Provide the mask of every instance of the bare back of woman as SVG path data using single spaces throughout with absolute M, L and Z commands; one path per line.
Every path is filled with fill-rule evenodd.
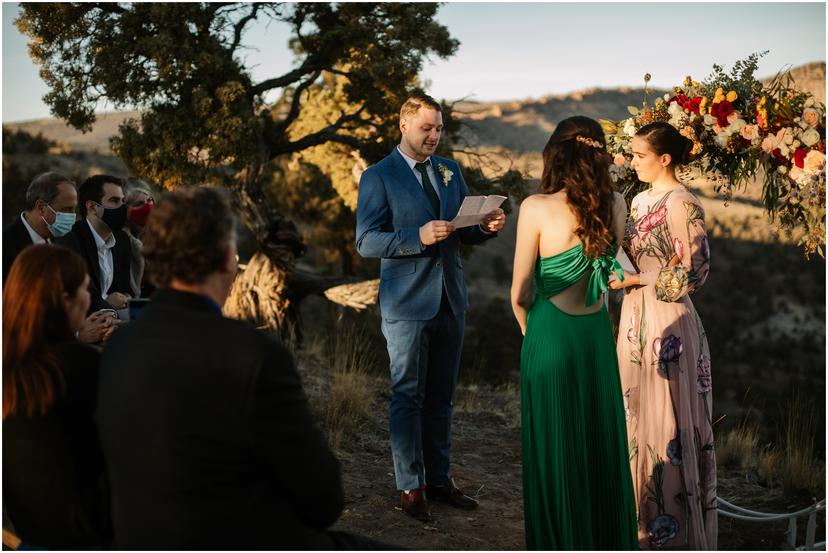
M 577 233 L 578 221 L 567 199 L 564 190 L 550 194 L 536 194 L 526 199 L 521 207 L 520 219 L 524 225 L 530 227 L 530 231 L 536 243 L 536 254 L 541 258 L 550 258 L 564 253 L 583 244 Z M 594 313 L 601 309 L 602 301 L 590 306 L 585 306 L 584 300 L 591 271 L 588 270 L 576 283 L 547 299 L 564 312 L 575 315 Z M 616 243 L 620 243 L 623 237 L 626 214 L 626 205 L 622 195 L 615 192 L 611 227 Z M 521 250 L 521 243 L 516 247 Z

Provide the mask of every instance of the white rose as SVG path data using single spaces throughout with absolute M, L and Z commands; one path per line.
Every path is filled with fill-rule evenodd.
M 744 126 L 745 128 L 746 122 L 742 119 L 735 119 L 728 127 L 728 132 L 732 134 L 739 133 Z
M 716 118 L 709 114 L 705 114 L 704 117 L 704 124 L 709 127 L 713 125 L 717 122 Z
M 669 93 L 665 93 L 663 97 L 663 98 L 665 102 L 669 100 L 670 98 L 671 97 Z
M 633 118 L 628 118 L 625 123 L 623 130 L 629 136 L 634 136 L 637 130 L 635 126 Z
M 803 144 L 809 147 L 819 142 L 820 138 L 819 132 L 816 129 L 810 128 L 803 133 L 801 138 Z
M 810 107 L 814 105 L 815 101 L 813 97 L 809 97 L 806 101 L 805 100 L 804 107 Z
M 667 110 L 670 115 L 675 116 L 679 115 L 684 113 L 684 111 L 681 107 L 677 102 L 671 102 L 669 105 Z
M 787 167 L 783 165 L 780 165 L 777 170 L 780 174 L 786 174 L 787 172 Z
M 763 139 L 761 145 L 761 149 L 766 153 L 771 153 L 776 147 L 776 141 L 774 135 L 769 135 Z
M 726 147 L 728 143 L 730 138 L 730 134 L 726 132 L 718 133 L 714 138 L 714 142 L 721 148 Z

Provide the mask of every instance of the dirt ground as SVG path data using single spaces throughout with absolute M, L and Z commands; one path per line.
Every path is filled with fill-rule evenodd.
M 506 416 L 489 410 L 477 413 L 457 412 L 454 418 L 453 435 L 452 472 L 459 487 L 480 501 L 480 507 L 474 511 L 463 511 L 438 502 L 431 503 L 432 521 L 428 523 L 419 522 L 407 516 L 398 509 L 399 499 L 394 483 L 393 469 L 388 438 L 386 409 L 377 409 L 376 415 L 366 425 L 371 431 L 345 445 L 350 452 L 340 452 L 346 493 L 346 508 L 335 528 L 368 536 L 394 545 L 417 550 L 519 550 L 524 548 L 519 428 Z
M 395 487 L 388 434 L 387 408 L 390 397 L 387 379 L 373 377 L 370 385 L 375 397 L 369 416 L 344 436 L 336 453 L 342 464 L 346 501 L 345 509 L 334 528 L 370 537 L 391 545 L 416 550 L 524 550 L 518 390 L 514 387 L 496 389 L 485 386 L 460 387 L 456 396 L 453 435 L 452 472 L 460 488 L 480 501 L 477 511 L 463 511 L 441 503 L 431 503 L 432 521 L 424 524 L 407 516 L 398 508 L 399 500 Z M 719 468 L 719 495 L 738 505 L 763 512 L 791 512 L 808 506 L 812 500 L 805 495 L 784 498 L 780 490 L 764 488 L 753 474 Z M 719 550 L 785 550 L 787 521 L 764 523 L 738 521 L 719 515 Z M 324 401 L 327 378 L 321 365 L 305 359 L 299 362 L 311 404 Z M 817 542 L 825 537 L 825 512 L 818 517 Z M 800 519 L 797 545 L 803 545 L 806 520 Z

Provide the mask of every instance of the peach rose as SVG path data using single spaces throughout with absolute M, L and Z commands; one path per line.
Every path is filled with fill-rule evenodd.
M 826 159 L 825 155 L 817 150 L 811 150 L 804 159 L 804 170 L 810 174 L 815 175 L 825 171 Z
M 758 137 L 759 133 L 758 126 L 756 125 L 746 125 L 741 128 L 740 134 L 744 139 L 752 141 Z
M 626 164 L 626 160 L 625 156 L 619 153 L 614 156 L 613 163 L 617 166 L 622 167 Z
M 727 121 L 729 124 L 740 118 L 740 114 L 738 111 L 734 111 L 729 115 L 727 117 Z
M 811 108 L 806 108 L 803 112 L 802 117 L 802 121 L 806 123 L 810 128 L 814 128 L 818 125 L 820 118 L 819 113 L 815 109 Z
M 776 141 L 774 135 L 769 135 L 763 139 L 761 145 L 761 149 L 766 153 L 770 154 L 776 147 Z
M 795 181 L 799 177 L 802 172 L 802 169 L 801 169 L 795 165 L 793 165 L 790 170 L 789 173 L 789 177 L 793 180 Z

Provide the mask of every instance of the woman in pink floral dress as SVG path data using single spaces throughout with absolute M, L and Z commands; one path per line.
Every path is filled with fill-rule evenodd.
M 651 183 L 651 188 L 637 195 L 632 202 L 624 247 L 639 273 L 626 275 L 625 281 L 612 280 L 610 287 L 625 290 L 617 348 L 627 423 L 631 468 L 638 509 L 639 537 L 641 548 L 717 549 L 716 470 L 712 424 L 712 394 L 709 350 L 705 331 L 689 295 L 703 285 L 708 274 L 710 253 L 704 225 L 704 213 L 697 198 L 676 180 L 675 168 L 687 161 L 693 144 L 668 123 L 653 123 L 640 128 L 632 142 L 634 159 L 632 165 L 641 181 Z

